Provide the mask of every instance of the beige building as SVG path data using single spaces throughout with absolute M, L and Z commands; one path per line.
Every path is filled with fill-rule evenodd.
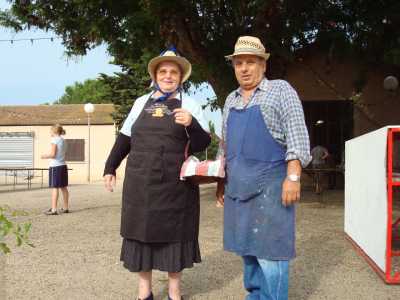
M 83 105 L 49 105 L 27 106 L 0 106 L 0 168 L 48 168 L 49 161 L 40 158 L 41 155 L 50 151 L 50 127 L 57 123 L 61 124 L 66 131 L 64 138 L 67 144 L 66 162 L 69 168 L 69 183 L 74 184 L 87 182 L 90 176 L 90 181 L 97 181 L 102 180 L 104 165 L 116 137 L 116 127 L 111 115 L 114 109 L 112 104 L 97 104 L 93 113 L 90 118 L 90 133 L 88 123 L 88 117 L 84 110 Z M 43 180 L 47 185 L 47 171 Z M 123 168 L 119 168 L 119 174 L 123 174 Z

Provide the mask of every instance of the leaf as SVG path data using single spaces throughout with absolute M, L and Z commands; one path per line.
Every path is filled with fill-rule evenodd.
M 31 227 L 31 223 L 25 223 L 24 226 L 25 233 L 28 233 L 30 231 Z
M 10 248 L 5 244 L 7 243 L 1 242 L 0 243 L 0 250 L 5 254 L 9 253 L 11 252 Z
M 25 243 L 31 246 L 34 244 L 28 243 L 28 233 L 32 227 L 30 223 L 19 224 L 12 221 L 8 219 L 4 212 L 9 212 L 12 216 L 16 216 L 27 215 L 27 213 L 21 210 L 17 211 L 18 210 L 13 210 L 8 207 L 1 207 L 0 220 L 0 240 L 4 240 L 2 239 L 10 233 L 16 237 L 16 243 L 18 247 Z M 4 253 L 9 253 L 10 249 L 5 242 L 0 242 L 0 250 Z
M 20 236 L 16 236 L 17 245 L 18 247 L 21 246 L 22 242 L 22 240 Z

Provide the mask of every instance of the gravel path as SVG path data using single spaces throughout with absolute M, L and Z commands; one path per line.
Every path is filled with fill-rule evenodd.
M 134 299 L 136 292 L 136 276 L 123 268 L 119 261 L 119 255 L 121 240 L 119 233 L 121 187 L 115 193 L 106 193 L 100 182 L 89 185 L 76 185 L 70 187 L 72 213 L 56 216 L 46 216 L 41 213 L 49 207 L 49 189 L 0 193 L 0 205 L 7 204 L 16 209 L 23 209 L 30 214 L 26 217 L 19 217 L 19 221 L 30 220 L 32 224 L 31 241 L 35 244 L 36 248 L 25 247 L 14 249 L 12 255 L 0 256 L 0 299 Z M 311 193 L 306 191 L 297 212 L 297 250 L 298 258 L 293 261 L 291 266 L 289 299 L 324 299 L 361 299 L 365 300 L 400 299 L 400 286 L 387 286 L 356 253 L 343 236 L 343 191 L 329 191 L 324 194 L 322 201 Z M 203 262 L 184 272 L 183 279 L 183 288 L 185 299 L 244 299 L 245 295 L 242 285 L 242 268 L 240 258 L 222 250 L 222 210 L 215 207 L 213 186 L 202 187 L 200 240 Z M 157 299 L 167 299 L 166 278 L 164 273 L 154 272 L 154 293 Z

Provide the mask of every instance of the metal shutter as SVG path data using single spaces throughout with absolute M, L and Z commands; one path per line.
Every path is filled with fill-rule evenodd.
M 12 132 L 8 133 L 0 132 L 0 168 L 22 168 L 26 167 L 29 168 L 33 168 L 33 132 Z

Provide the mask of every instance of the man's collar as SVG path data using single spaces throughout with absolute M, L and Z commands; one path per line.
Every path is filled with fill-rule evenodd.
M 256 88 L 255 90 L 259 90 L 258 89 L 263 91 L 267 91 L 267 89 L 269 84 L 269 80 L 265 77 L 263 77 L 263 78 Z M 240 87 L 235 90 L 235 96 L 237 96 L 241 95 L 241 87 Z
M 267 91 L 269 84 L 269 80 L 265 77 L 264 77 L 258 86 L 259 89 L 265 91 Z

